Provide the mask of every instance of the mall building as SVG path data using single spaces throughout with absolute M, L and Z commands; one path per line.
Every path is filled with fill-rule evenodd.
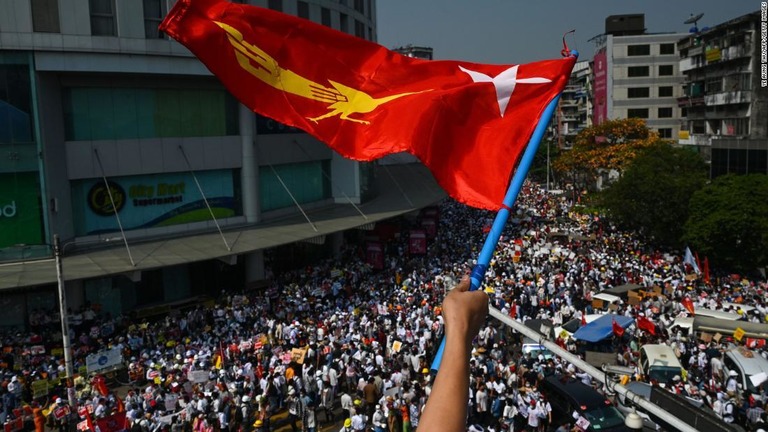
M 57 277 L 52 245 L 55 234 L 61 239 L 62 267 L 69 307 L 76 308 L 90 303 L 113 315 L 215 295 L 222 289 L 258 285 L 279 262 L 296 265 L 309 256 L 332 256 L 350 236 L 361 239 L 382 221 L 417 212 L 446 196 L 422 164 L 360 163 L 343 158 L 308 134 L 256 115 L 238 103 L 192 54 L 157 28 L 175 0 L 3 0 L 0 15 L 0 300 L 5 310 L 0 316 L 0 328 L 23 328 L 31 310 L 57 311 Z M 247 0 L 253 5 L 284 11 L 375 42 L 376 35 L 376 0 Z

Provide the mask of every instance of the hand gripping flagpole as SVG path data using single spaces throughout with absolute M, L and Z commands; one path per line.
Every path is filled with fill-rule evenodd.
M 477 262 L 470 275 L 470 291 L 476 290 L 481 286 L 492 257 L 509 216 L 511 209 L 514 205 L 531 166 L 540 143 L 545 133 L 560 98 L 559 93 L 548 105 L 540 118 L 523 155 L 504 198 L 501 208 L 497 214 L 480 253 Z M 442 341 L 431 366 L 431 370 L 437 371 L 440 366 L 445 346 L 445 336 Z M 567 52 L 570 56 L 578 57 L 576 50 Z

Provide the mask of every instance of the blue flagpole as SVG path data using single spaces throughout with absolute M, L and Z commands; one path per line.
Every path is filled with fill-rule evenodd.
M 481 285 L 499 240 L 512 208 L 518 196 L 537 151 L 559 101 L 559 93 L 549 104 L 541 116 L 512 179 L 501 208 L 497 214 L 480 253 L 476 264 L 470 276 L 471 285 L 469 290 L 477 290 Z M 431 366 L 431 370 L 437 371 L 440 366 L 445 346 L 445 337 L 443 339 Z

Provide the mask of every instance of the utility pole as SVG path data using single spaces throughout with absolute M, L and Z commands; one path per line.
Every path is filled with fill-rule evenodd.
M 73 411 L 76 409 L 76 402 L 74 385 L 73 381 L 74 375 L 73 363 L 70 339 L 68 321 L 66 294 L 62 266 L 62 251 L 58 235 L 54 233 L 54 243 L 53 247 L 56 266 L 57 280 L 60 311 L 60 317 L 62 332 L 62 339 L 65 362 L 65 367 L 67 382 L 67 396 L 68 402 Z

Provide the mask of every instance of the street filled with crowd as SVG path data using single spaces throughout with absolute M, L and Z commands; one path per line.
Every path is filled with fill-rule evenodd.
M 40 382 L 58 382 L 65 370 L 57 313 L 40 310 L 30 315 L 29 331 L 10 333 L 3 338 L 2 419 L 8 431 L 46 428 L 151 431 L 220 431 L 321 430 L 406 432 L 418 430 L 420 415 L 430 395 L 434 373 L 429 367 L 445 330 L 440 306 L 447 290 L 472 269 L 493 214 L 446 201 L 436 211 L 437 227 L 424 254 L 410 253 L 408 232 L 421 224 L 418 217 L 398 221 L 398 230 L 384 240 L 384 259 L 376 265 L 367 257 L 363 241 L 345 243 L 335 258 L 285 272 L 270 272 L 265 289 L 246 291 L 241 287 L 221 287 L 222 295 L 211 304 L 200 305 L 155 318 L 109 317 L 86 305 L 69 316 L 76 371 L 86 365 L 86 356 L 107 350 L 119 351 L 122 360 L 111 381 L 84 375 L 74 381 L 78 410 L 67 413 L 67 391 L 52 384 L 42 395 Z M 765 357 L 764 341 L 735 334 L 688 335 L 679 323 L 703 309 L 730 314 L 739 322 L 766 323 L 766 281 L 727 273 L 697 274 L 681 252 L 661 251 L 637 234 L 619 231 L 603 216 L 576 212 L 572 198 L 529 183 L 523 189 L 487 272 L 483 289 L 488 293 L 491 305 L 519 322 L 548 322 L 555 330 L 546 336 L 568 351 L 583 357 L 589 352 L 611 353 L 614 363 L 634 371 L 619 378 L 623 383 L 641 381 L 686 398 L 726 423 L 738 424 L 750 431 L 765 430 L 766 377 L 745 381 L 723 362 L 727 350 L 738 350 L 747 357 Z M 593 378 L 565 360 L 543 349 L 525 350 L 525 339 L 490 317 L 475 340 L 471 356 L 468 430 L 500 431 L 504 430 L 559 431 L 586 428 L 583 412 L 559 416 L 548 381 L 580 382 L 611 397 Z M 643 373 L 642 346 L 668 345 L 682 366 L 680 372 L 654 376 Z M 565 325 L 575 321 L 580 328 L 606 313 L 616 314 L 610 334 L 596 343 L 579 340 Z M 597 299 L 605 289 L 632 284 L 641 295 L 610 301 Z M 588 418 L 596 431 L 600 419 Z

